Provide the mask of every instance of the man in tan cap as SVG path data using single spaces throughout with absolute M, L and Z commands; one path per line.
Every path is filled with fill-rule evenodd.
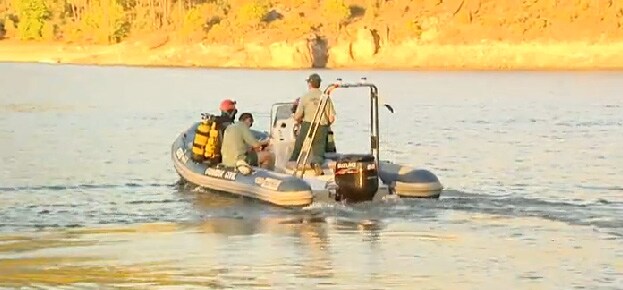
M 313 73 L 306 79 L 309 91 L 301 97 L 298 105 L 294 114 L 294 119 L 297 123 L 301 123 L 300 133 L 298 134 L 290 161 L 296 161 L 301 151 L 303 142 L 310 128 L 315 113 L 320 103 L 322 92 L 320 89 L 321 78 L 318 74 Z M 324 111 L 320 116 L 318 130 L 312 142 L 310 153 L 310 162 L 313 166 L 317 174 L 322 174 L 319 167 L 324 161 L 324 155 L 327 143 L 329 127 L 335 120 L 336 114 L 333 102 L 329 99 Z

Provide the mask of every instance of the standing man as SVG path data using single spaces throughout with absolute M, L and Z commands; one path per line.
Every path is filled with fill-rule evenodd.
M 294 114 L 294 119 L 297 123 L 301 123 L 300 133 L 298 134 L 290 161 L 296 161 L 301 151 L 304 139 L 308 133 L 315 113 L 320 103 L 322 92 L 320 89 L 321 79 L 319 75 L 315 73 L 309 76 L 306 80 L 308 85 L 308 92 L 301 97 L 298 105 Z M 321 116 L 319 122 L 318 130 L 312 142 L 310 153 L 310 162 L 313 166 L 317 174 L 321 174 L 320 166 L 324 161 L 324 154 L 326 149 L 329 127 L 335 120 L 335 111 L 333 103 L 330 98 L 325 108 L 324 112 L 320 112 Z

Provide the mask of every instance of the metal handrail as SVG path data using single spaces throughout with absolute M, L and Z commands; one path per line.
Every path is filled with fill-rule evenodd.
M 338 88 L 359 88 L 366 87 L 370 88 L 370 107 L 371 133 L 371 148 L 370 152 L 375 158 L 376 167 L 379 168 L 380 156 L 379 147 L 380 144 L 379 139 L 378 96 L 378 89 L 373 83 L 368 83 L 366 78 L 361 78 L 361 81 L 357 83 L 344 83 L 341 79 L 337 78 L 338 81 L 327 86 L 321 97 L 321 106 L 318 106 L 306 137 L 305 141 L 297 159 L 297 163 L 293 175 L 296 175 L 298 170 L 301 165 L 301 155 L 305 152 L 302 164 L 305 165 L 309 157 L 312 142 L 316 134 L 319 127 L 319 114 L 324 111 L 333 91 Z M 393 109 L 388 105 L 385 105 L 392 113 Z M 300 175 L 304 175 L 305 168 L 303 165 L 303 173 Z M 323 98 L 327 99 L 323 102 Z

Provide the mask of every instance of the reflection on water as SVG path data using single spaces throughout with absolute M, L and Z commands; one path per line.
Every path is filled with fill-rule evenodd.
M 372 223 L 317 214 L 293 214 L 255 218 L 217 218 L 190 223 L 157 223 L 55 230 L 41 233 L 3 235 L 2 240 L 0 270 L 3 274 L 0 285 L 9 286 L 46 284 L 53 285 L 150 286 L 181 286 L 277 288 L 324 287 L 346 286 L 361 289 L 409 288 L 414 286 L 432 288 L 453 288 L 462 285 L 490 288 L 506 285 L 522 288 L 540 287 L 550 289 L 568 285 L 589 287 L 621 283 L 621 262 L 612 258 L 621 255 L 621 241 L 600 238 L 604 235 L 586 229 L 581 230 L 559 222 L 546 222 L 537 218 L 520 218 L 481 214 L 468 214 L 452 211 L 439 221 Z M 491 238 L 484 243 L 482 236 Z M 464 227 L 467 219 L 471 227 Z
M 308 72 L 134 68 L 0 64 L 0 223 L 0 287 L 100 288 L 105 287 L 153 288 L 398 289 L 582 289 L 617 289 L 623 282 L 623 185 L 621 175 L 623 132 L 623 73 L 438 73 L 322 71 L 323 79 L 358 79 L 363 75 L 379 84 L 382 99 L 396 108 L 396 114 L 381 113 L 381 157 L 426 168 L 438 174 L 446 189 L 439 200 L 417 200 L 391 199 L 348 206 L 318 203 L 304 209 L 284 209 L 221 193 L 214 193 L 179 184 L 169 157 L 171 141 L 203 112 L 214 112 L 221 97 L 236 98 L 241 111 L 253 111 L 258 129 L 266 129 L 271 103 L 291 100 L 302 92 Z M 339 92 L 335 98 L 339 121 L 335 125 L 337 147 L 348 152 L 367 150 L 367 101 L 354 102 L 366 94 Z
M 57 106 L 51 104 L 21 103 L 14 103 L 12 104 L 6 104 L 0 107 L 5 113 L 13 112 L 16 113 L 32 113 L 53 112 L 69 112 L 74 109 L 70 106 L 65 105 Z

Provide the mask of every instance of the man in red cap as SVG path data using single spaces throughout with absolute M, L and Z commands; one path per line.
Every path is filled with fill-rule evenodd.
M 234 122 L 236 113 L 238 112 L 236 108 L 236 101 L 229 99 L 224 99 L 220 104 L 219 108 L 221 112 L 221 116 L 225 116 L 229 118 L 232 122 Z
M 236 108 L 236 101 L 229 99 L 224 99 L 220 104 L 219 109 L 221 113 L 221 115 L 217 118 L 219 123 L 220 123 L 222 130 L 226 130 L 224 129 L 230 124 L 234 123 L 236 114 L 238 112 Z

